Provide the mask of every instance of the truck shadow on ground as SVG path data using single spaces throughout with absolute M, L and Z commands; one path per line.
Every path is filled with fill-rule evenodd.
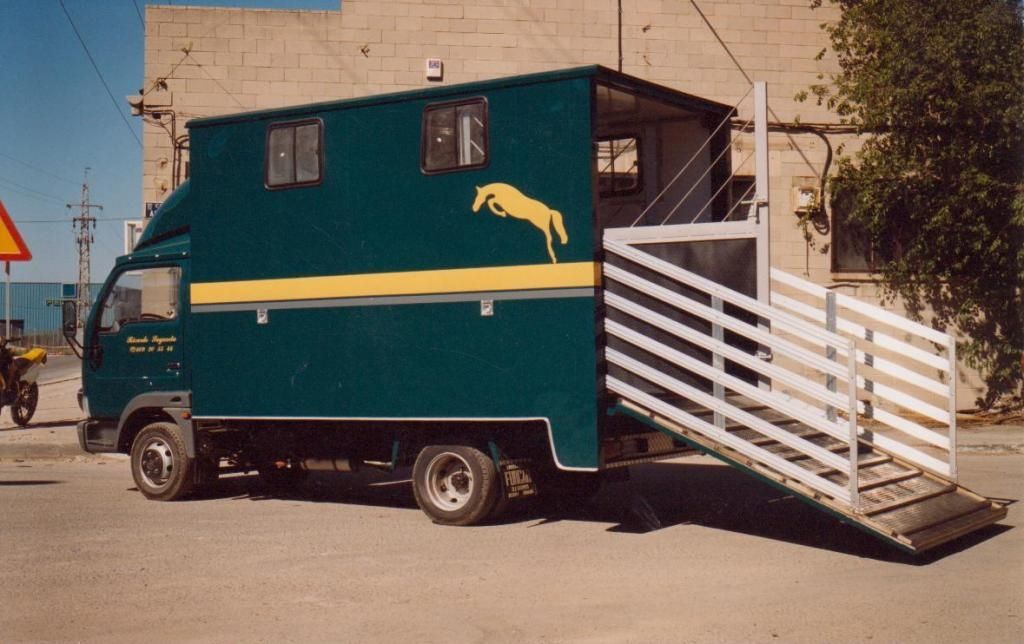
M 675 526 L 690 525 L 739 533 L 853 556 L 906 565 L 928 565 L 983 542 L 1013 528 L 1005 525 L 994 525 L 918 556 L 911 556 L 798 500 L 735 470 L 713 463 L 692 459 L 692 462 L 647 464 L 632 467 L 628 481 L 606 483 L 592 499 L 583 500 L 542 493 L 540 498 L 510 503 L 508 511 L 495 522 L 500 525 L 523 524 L 532 529 L 563 521 L 577 521 L 610 524 L 608 532 L 640 535 Z M 391 474 L 370 470 L 352 474 L 315 474 L 293 491 L 268 490 L 255 476 L 236 477 L 222 480 L 201 498 L 227 498 L 256 501 L 276 499 L 416 509 L 408 469 Z M 715 538 L 710 530 L 707 538 Z

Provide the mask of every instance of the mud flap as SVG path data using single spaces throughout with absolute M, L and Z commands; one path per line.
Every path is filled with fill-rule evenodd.
M 538 492 L 530 466 L 530 459 L 519 459 L 515 460 L 503 460 L 499 462 L 499 470 L 501 474 L 503 483 L 502 487 L 505 498 L 509 500 L 519 500 L 536 496 Z

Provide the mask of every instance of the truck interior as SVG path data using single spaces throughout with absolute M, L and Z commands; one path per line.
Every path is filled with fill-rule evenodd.
M 731 157 L 728 152 L 728 128 L 717 128 L 731 113 L 730 108 L 701 100 L 683 101 L 679 96 L 640 91 L 604 81 L 594 83 L 595 124 L 593 133 L 595 198 L 599 229 L 719 221 L 724 219 L 733 205 L 730 201 L 731 191 L 720 188 L 731 176 Z

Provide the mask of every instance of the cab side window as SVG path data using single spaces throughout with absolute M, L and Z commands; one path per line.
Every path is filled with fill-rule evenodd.
M 103 331 L 113 331 L 129 323 L 172 320 L 178 317 L 179 297 L 179 288 L 181 273 L 180 267 L 159 267 L 124 272 L 118 277 L 117 281 L 104 300 L 99 328 Z

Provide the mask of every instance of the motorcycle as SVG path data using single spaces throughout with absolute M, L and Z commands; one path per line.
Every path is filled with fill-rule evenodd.
M 24 348 L 8 344 L 8 339 L 0 336 L 0 409 L 4 405 L 10 405 L 13 420 L 20 426 L 26 426 L 36 411 L 39 395 L 37 380 L 42 367 L 47 361 L 47 352 L 41 347 Z

